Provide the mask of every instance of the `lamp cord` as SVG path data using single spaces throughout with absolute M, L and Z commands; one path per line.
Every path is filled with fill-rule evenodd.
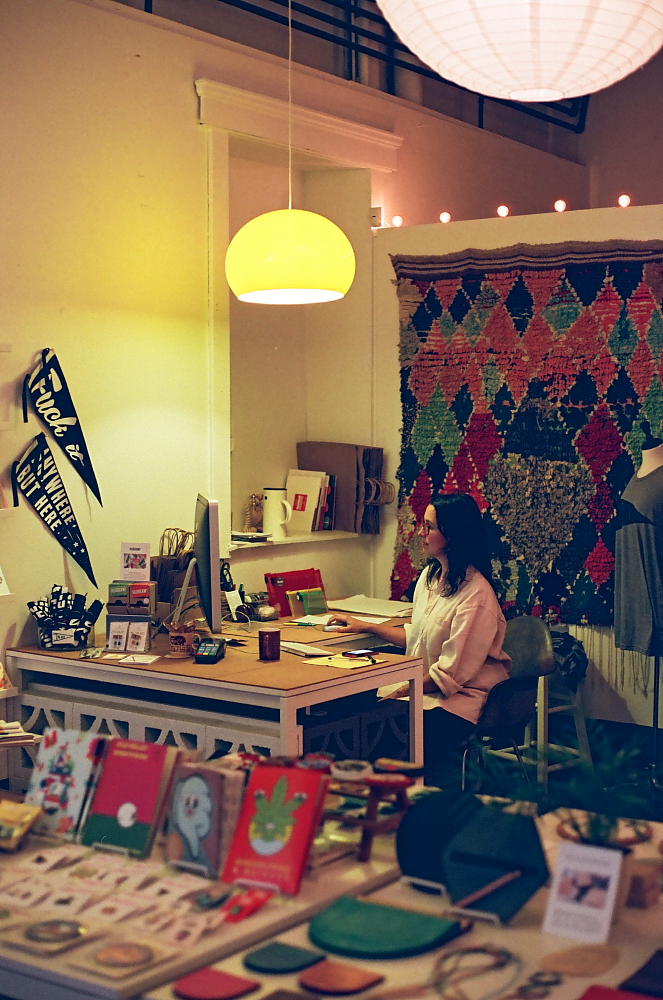
M 288 208 L 292 210 L 292 0 L 288 0 Z

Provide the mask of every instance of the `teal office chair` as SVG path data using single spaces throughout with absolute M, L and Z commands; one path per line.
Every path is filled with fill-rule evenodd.
M 527 782 L 530 778 L 521 744 L 524 730 L 535 714 L 539 679 L 554 672 L 556 665 L 550 632 L 547 626 L 540 618 L 525 616 L 507 621 L 504 648 L 512 660 L 510 677 L 497 685 L 490 691 L 476 730 L 463 752 L 461 768 L 461 788 L 465 791 L 468 763 L 474 757 L 482 767 L 484 753 L 488 752 L 517 761 Z M 501 744 L 503 748 L 494 748 L 496 743 Z

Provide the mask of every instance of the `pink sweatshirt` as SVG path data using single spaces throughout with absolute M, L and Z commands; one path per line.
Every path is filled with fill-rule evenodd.
M 510 659 L 503 649 L 506 623 L 492 587 L 480 572 L 470 566 L 465 580 L 454 595 L 444 597 L 442 580 L 435 581 L 430 590 L 426 583 L 427 568 L 421 573 L 414 592 L 412 623 L 406 626 L 407 654 L 422 656 L 425 668 L 439 689 L 439 693 L 424 694 L 424 709 L 442 707 L 474 724 L 478 721 L 489 691 L 509 676 Z

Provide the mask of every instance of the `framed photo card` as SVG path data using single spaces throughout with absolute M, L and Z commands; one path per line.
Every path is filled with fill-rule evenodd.
M 624 857 L 620 850 L 564 841 L 560 846 L 543 925 L 543 931 L 587 942 L 602 943 L 608 939 L 613 918 Z
M 148 543 L 123 543 L 121 550 L 121 570 L 120 579 L 126 581 L 150 581 L 150 547 Z

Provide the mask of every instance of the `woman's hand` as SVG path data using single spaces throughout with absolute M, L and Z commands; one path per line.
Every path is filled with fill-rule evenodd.
M 361 632 L 371 632 L 370 623 L 342 613 L 333 613 L 329 618 L 327 622 L 327 626 L 335 626 L 334 630 L 340 633 Z
M 409 683 L 405 683 L 394 690 L 389 692 L 382 696 L 382 700 L 398 699 L 409 695 Z
M 382 699 L 396 699 L 409 696 L 409 684 L 405 683 L 397 688 L 395 690 L 384 695 Z M 423 685 L 423 693 L 432 693 L 439 692 L 439 689 L 431 677 L 427 676 L 424 680 Z

